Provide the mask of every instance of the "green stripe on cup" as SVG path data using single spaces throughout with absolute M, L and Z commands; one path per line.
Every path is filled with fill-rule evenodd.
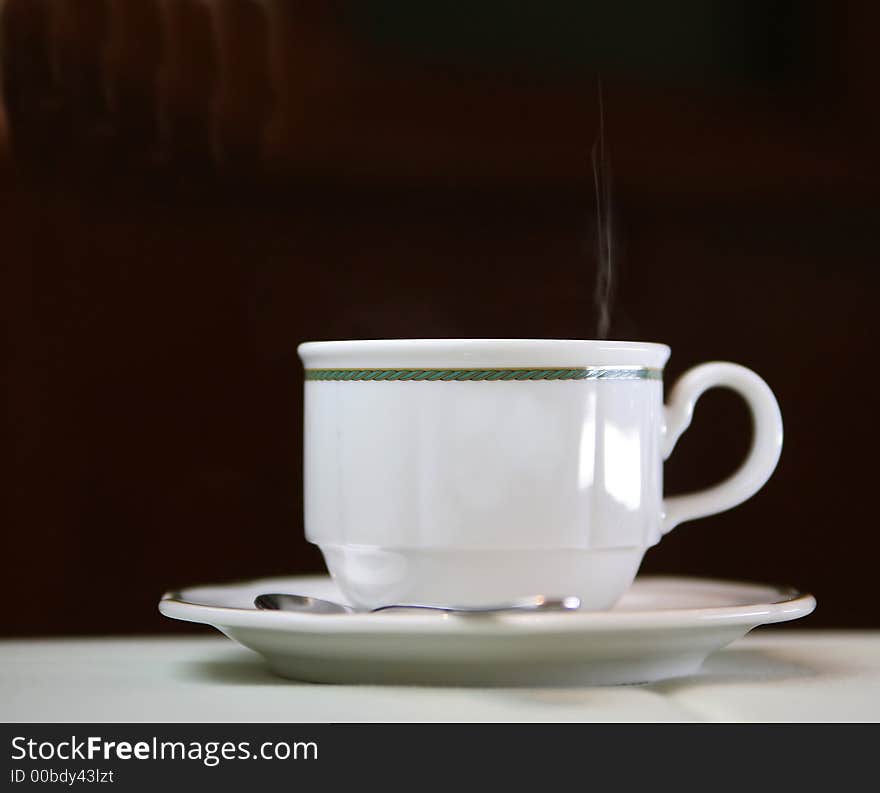
M 307 369 L 304 376 L 307 381 L 436 381 L 442 382 L 463 381 L 524 381 L 549 380 L 662 380 L 662 370 L 643 367 L 580 367 L 576 368 L 521 368 L 499 369 L 484 368 L 464 369 Z

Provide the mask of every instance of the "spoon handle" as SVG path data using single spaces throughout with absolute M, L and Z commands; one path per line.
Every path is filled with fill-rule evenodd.
M 485 606 L 446 606 L 422 604 L 396 604 L 383 606 L 372 609 L 371 613 L 394 609 L 414 609 L 429 610 L 472 615 L 493 613 L 527 611 L 568 611 L 580 608 L 580 599 L 572 596 L 561 598 L 550 598 L 543 596 L 535 596 L 521 599 L 502 604 Z

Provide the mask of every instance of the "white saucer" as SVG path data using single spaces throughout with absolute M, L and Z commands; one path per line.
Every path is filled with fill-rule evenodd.
M 289 592 L 342 601 L 342 596 L 329 576 L 268 579 L 189 588 L 164 595 L 158 608 L 167 617 L 211 625 L 236 641 L 262 655 L 275 673 L 297 680 L 334 683 L 482 685 L 600 685 L 647 682 L 696 673 L 708 655 L 760 625 L 793 620 L 810 614 L 816 606 L 814 596 L 772 586 L 702 579 L 666 577 L 640 577 L 612 611 L 462 616 L 423 612 L 327 615 L 254 610 L 253 597 L 265 592 Z

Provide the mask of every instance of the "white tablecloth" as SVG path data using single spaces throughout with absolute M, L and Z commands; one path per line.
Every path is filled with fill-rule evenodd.
M 221 637 L 5 640 L 0 643 L 0 720 L 7 722 L 278 722 L 463 721 L 516 722 L 599 721 L 880 721 L 880 632 L 815 632 L 761 629 L 711 657 L 700 675 L 658 684 L 604 688 L 450 688 L 318 685 L 281 680 L 264 669 L 260 657 Z

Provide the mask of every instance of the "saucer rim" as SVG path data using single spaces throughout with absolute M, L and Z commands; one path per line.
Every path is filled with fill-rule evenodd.
M 187 593 L 193 589 L 251 587 L 284 579 L 305 582 L 327 581 L 331 576 L 315 574 L 251 579 L 190 586 L 164 592 L 157 607 L 164 617 L 216 626 L 323 634 L 351 634 L 380 632 L 404 635 L 423 632 L 431 634 L 450 633 L 508 634 L 512 631 L 531 633 L 580 633 L 586 630 L 615 631 L 650 630 L 669 630 L 674 628 L 753 626 L 785 622 L 808 616 L 818 604 L 813 595 L 793 587 L 742 580 L 672 575 L 645 575 L 636 580 L 664 583 L 680 582 L 691 587 L 720 585 L 776 592 L 778 598 L 769 602 L 762 600 L 741 605 L 670 609 L 621 611 L 582 611 L 566 613 L 532 613 L 493 615 L 491 619 L 467 617 L 438 613 L 421 614 L 363 613 L 331 615 L 305 614 L 199 604 L 187 600 Z

